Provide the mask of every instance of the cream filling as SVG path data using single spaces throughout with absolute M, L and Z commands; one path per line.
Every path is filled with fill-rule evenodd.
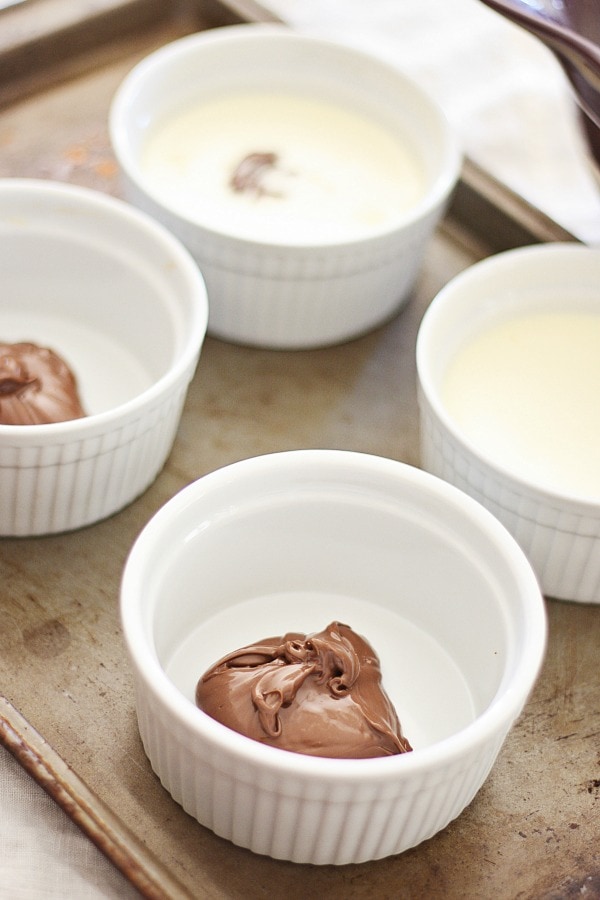
M 519 476 L 553 490 L 600 498 L 600 314 L 555 312 L 517 316 L 484 330 L 462 348 L 448 367 L 442 389 L 443 403 L 464 434 L 485 456 Z
M 302 96 L 282 93 L 251 92 L 228 94 L 191 106 L 153 126 L 141 150 L 141 167 L 152 193 L 189 219 L 248 238 L 265 241 L 300 243 L 351 239 L 384 227 L 421 201 L 426 181 L 423 164 L 410 146 L 379 124 L 350 110 Z M 233 190 L 231 180 L 242 161 L 251 154 L 273 154 L 276 162 L 260 171 L 259 190 Z

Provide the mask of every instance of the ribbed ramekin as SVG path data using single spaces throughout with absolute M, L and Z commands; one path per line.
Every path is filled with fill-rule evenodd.
M 62 356 L 74 372 L 87 416 L 79 419 L 44 425 L 0 425 L 0 535 L 29 536 L 62 532 L 85 526 L 111 515 L 140 495 L 155 479 L 170 452 L 179 423 L 187 389 L 196 367 L 207 327 L 207 299 L 203 280 L 189 252 L 157 222 L 121 201 L 87 189 L 42 180 L 8 179 L 0 181 L 0 265 L 4 276 L 0 312 L 4 342 L 28 341 L 49 347 Z
M 397 69 L 352 48 L 276 26 L 251 24 L 214 29 L 180 39 L 151 54 L 129 73 L 115 95 L 110 112 L 110 138 L 121 169 L 125 197 L 167 225 L 191 251 L 203 272 L 210 300 L 209 333 L 237 343 L 284 349 L 318 347 L 351 339 L 389 319 L 406 300 L 418 272 L 429 237 L 441 217 L 460 172 L 461 157 L 456 138 L 442 112 L 421 89 Z M 412 145 L 424 166 L 426 185 L 420 200 L 384 226 L 373 227 L 354 239 L 339 239 L 333 225 L 327 238 L 291 243 L 284 237 L 271 243 L 236 235 L 236 221 L 228 227 L 211 221 L 200 202 L 193 218 L 165 202 L 140 162 L 141 147 L 151 128 L 185 105 L 248 87 L 255 90 L 294 92 L 328 100 L 354 110 L 382 124 Z
M 488 508 L 516 539 L 530 561 L 546 596 L 585 603 L 600 603 L 600 498 L 563 491 L 526 477 L 501 459 L 491 459 L 489 454 L 466 435 L 445 407 L 442 388 L 448 364 L 465 340 L 488 322 L 501 321 L 504 313 L 591 311 L 600 315 L 600 251 L 577 244 L 550 244 L 523 248 L 502 253 L 474 265 L 447 284 L 433 301 L 423 320 L 417 342 L 417 358 L 420 417 L 421 463 L 425 469 L 460 488 Z M 573 465 L 577 466 L 577 448 L 573 447 Z
M 139 731 L 151 765 L 176 802 L 214 833 L 260 854 L 301 863 L 336 864 L 358 863 L 399 853 L 438 833 L 471 802 L 492 768 L 507 733 L 524 706 L 544 657 L 546 627 L 543 601 L 533 571 L 512 537 L 484 508 L 444 481 L 395 461 L 343 451 L 309 450 L 286 452 L 245 460 L 210 474 L 184 489 L 157 513 L 138 538 L 127 560 L 121 587 L 121 616 L 134 674 Z M 205 669 L 225 652 L 261 638 L 290 630 L 310 632 L 337 618 L 366 636 L 380 656 L 383 679 L 414 749 L 411 753 L 379 759 L 326 759 L 294 753 L 261 744 L 228 729 L 195 707 L 194 685 Z

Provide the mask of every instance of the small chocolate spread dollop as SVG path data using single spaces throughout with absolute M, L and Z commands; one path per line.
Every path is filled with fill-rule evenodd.
M 79 399 L 75 377 L 65 362 L 52 350 L 27 342 L 0 345 L 0 424 L 16 425 L 46 424 L 80 418 L 86 415 Z
M 276 153 L 270 152 L 253 152 L 243 158 L 234 170 L 230 180 L 230 186 L 236 193 L 253 193 L 258 197 L 267 195 L 272 196 L 280 196 L 277 192 L 270 190 L 265 183 L 265 178 L 268 173 L 276 168 L 278 163 L 278 157 Z
M 281 637 L 271 637 L 228 654 L 208 670 L 199 681 L 196 688 L 196 704 L 203 711 L 226 726 L 257 741 L 286 750 L 314 756 L 340 758 L 370 758 L 401 754 L 413 750 L 403 734 L 397 714 L 382 685 L 379 659 L 370 644 L 346 625 L 334 621 L 322 632 L 310 634 L 288 633 Z

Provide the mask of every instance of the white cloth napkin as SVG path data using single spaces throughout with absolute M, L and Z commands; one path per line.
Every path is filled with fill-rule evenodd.
M 408 73 L 436 98 L 460 134 L 466 154 L 583 241 L 593 244 L 600 243 L 600 184 L 592 170 L 570 86 L 556 58 L 538 39 L 494 12 L 478 0 L 263 0 L 263 5 L 300 31 L 330 37 L 367 50 Z
M 139 898 L 139 894 L 71 821 L 57 804 L 39 787 L 4 748 L 0 748 L 0 899 L 5 900 L 36 900 L 40 898 L 61 898 L 65 900 L 123 900 Z
M 440 102 L 462 137 L 466 153 L 585 242 L 600 243 L 600 190 L 589 165 L 585 145 L 577 126 L 574 103 L 563 71 L 543 44 L 483 6 L 478 0 L 269 0 L 263 4 L 300 31 L 323 35 L 366 49 L 408 72 Z M 55 898 L 82 900 L 138 895 L 48 797 L 25 774 L 6 751 L 0 750 L 0 900 Z

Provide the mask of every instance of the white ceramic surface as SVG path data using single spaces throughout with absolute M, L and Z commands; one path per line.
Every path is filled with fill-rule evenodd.
M 55 533 L 87 525 L 116 512 L 145 490 L 161 470 L 173 443 L 189 383 L 195 370 L 207 327 L 207 299 L 203 280 L 190 254 L 161 225 L 121 201 L 78 187 L 34 179 L 0 179 L 0 266 L 3 287 L 0 298 L 0 331 L 5 342 L 31 341 L 53 348 L 75 372 L 86 418 L 48 425 L 0 425 L 0 535 L 15 536 Z
M 302 863 L 327 864 L 357 863 L 399 853 L 434 835 L 460 814 L 480 788 L 537 677 L 545 649 L 545 614 L 540 590 L 528 562 L 510 535 L 482 506 L 440 479 L 396 461 L 344 451 L 307 450 L 283 452 L 242 461 L 211 473 L 180 492 L 153 517 L 136 542 L 126 563 L 121 590 L 122 623 L 135 677 L 138 722 L 146 753 L 166 789 L 193 817 L 219 835 L 261 854 Z M 380 656 L 384 683 L 415 750 L 407 755 L 367 760 L 335 760 L 292 753 L 255 742 L 222 726 L 194 706 L 195 681 L 224 653 L 261 638 L 291 630 L 315 632 L 337 618 L 366 636 Z
M 322 346 L 351 339 L 392 317 L 405 302 L 419 270 L 428 239 L 439 220 L 459 174 L 461 158 L 456 139 L 440 109 L 415 84 L 396 69 L 363 53 L 326 40 L 295 34 L 282 26 L 249 24 L 209 30 L 177 40 L 147 57 L 127 76 L 114 97 L 110 114 L 110 137 L 122 171 L 126 198 L 164 222 L 192 252 L 204 275 L 210 300 L 209 332 L 226 340 L 274 348 L 301 348 Z M 386 226 L 351 240 L 332 239 L 314 244 L 263 243 L 235 235 L 235 222 L 230 233 L 203 219 L 201 210 L 194 219 L 165 206 L 140 165 L 140 150 L 150 129 L 174 110 L 221 92 L 240 90 L 292 90 L 334 103 L 371 117 L 412 146 L 426 170 L 427 187 L 420 202 Z
M 463 343 L 484 325 L 505 320 L 507 315 L 549 311 L 570 312 L 576 310 L 600 314 L 600 251 L 576 244 L 553 244 L 508 251 L 478 263 L 456 277 L 436 297 L 424 317 L 417 340 L 422 463 L 425 469 L 456 485 L 487 507 L 511 532 L 527 555 L 547 596 L 573 601 L 600 603 L 600 498 L 552 488 L 549 484 L 528 477 L 482 451 L 480 446 L 467 438 L 445 408 L 441 391 L 448 365 Z M 577 458 L 574 447 L 574 466 Z

